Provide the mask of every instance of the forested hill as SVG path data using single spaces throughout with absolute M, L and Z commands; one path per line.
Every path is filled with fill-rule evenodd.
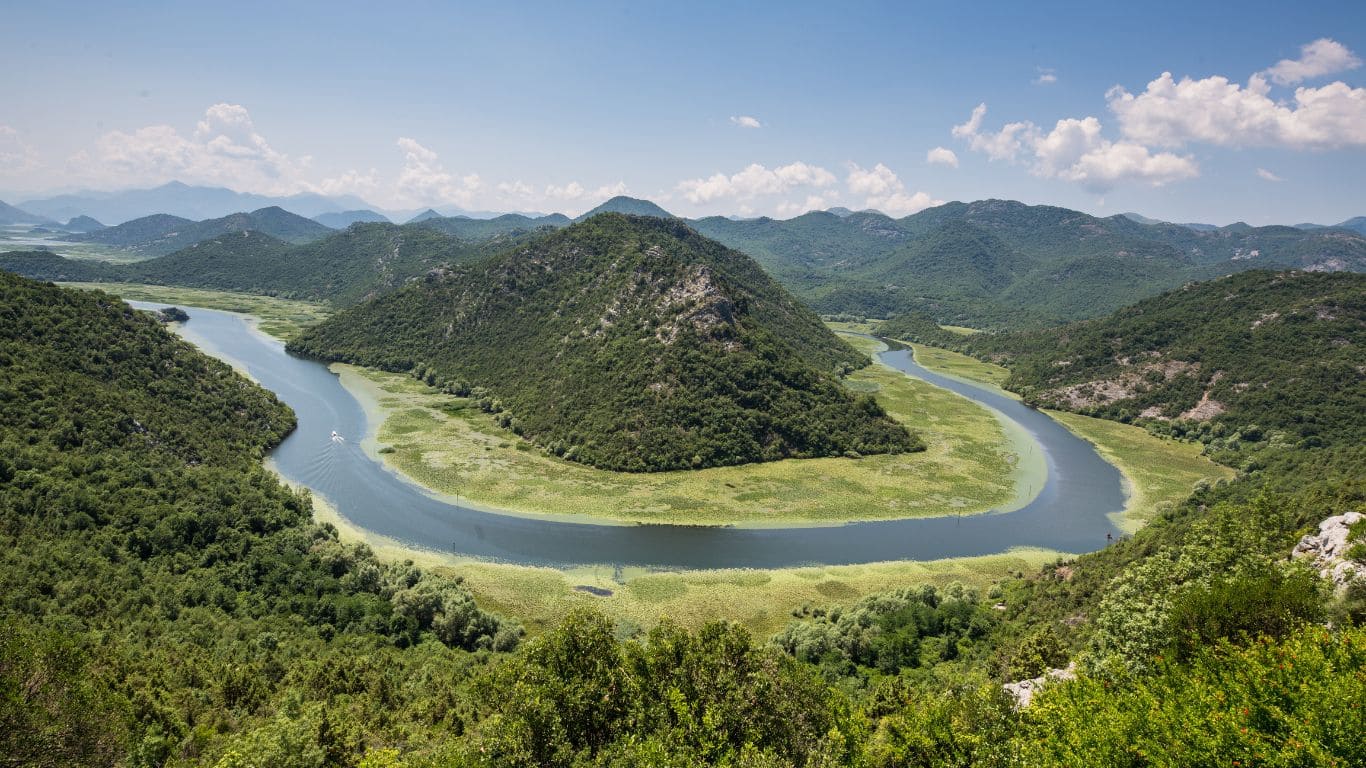
M 209 239 L 253 231 L 295 244 L 315 241 L 332 233 L 332 228 L 273 206 L 246 213 L 236 213 L 224 217 L 196 222 L 169 215 L 159 214 L 136 219 L 116 226 L 69 236 L 70 241 L 95 243 L 125 248 L 150 256 L 163 256 Z
M 1048 331 L 991 336 L 983 334 L 960 340 L 966 349 L 1005 361 L 1013 371 L 1006 385 L 1033 402 L 1125 421 L 1141 420 L 1158 430 L 1200 437 L 1216 446 L 1268 442 L 1300 447 L 1357 442 L 1366 431 L 1366 387 L 1362 386 L 1366 361 L 1366 273 L 1275 272 L 1258 270 L 1187 286 L 1135 304 L 1109 316 Z
M 293 428 L 293 414 L 269 393 L 165 331 L 157 320 L 104 293 L 69 290 L 0 273 L 0 593 L 0 751 L 10 765 L 50 766 L 214 764 L 231 735 L 265 729 L 286 706 L 291 720 L 323 734 L 345 720 L 325 713 L 319 701 L 369 690 L 371 683 L 351 677 L 372 662 L 390 681 L 411 673 L 397 649 L 424 643 L 422 659 L 455 665 L 446 648 L 513 647 L 519 629 L 479 610 L 458 583 L 421 572 L 408 564 L 382 565 L 367 548 L 339 544 L 335 530 L 313 525 L 309 499 L 284 487 L 260 462 L 265 451 Z M 408 720 L 392 691 L 384 697 L 385 727 L 372 720 L 367 729 L 402 729 Z M 372 733 L 356 730 L 322 737 L 334 749 L 354 751 Z
M 497 234 L 480 241 L 466 242 L 419 225 L 400 226 L 380 223 L 358 223 L 323 240 L 295 246 L 255 231 L 233 233 L 203 241 L 167 256 L 124 265 L 87 260 L 67 259 L 45 251 L 0 253 L 0 269 L 41 280 L 138 282 L 257 293 L 292 298 L 328 301 L 345 306 L 401 285 L 409 279 L 446 264 L 477 259 L 530 237 L 528 233 Z
M 293 352 L 408 372 L 459 391 L 485 389 L 484 404 L 511 429 L 556 454 L 604 468 L 643 471 L 724 465 L 783 458 L 913 450 L 921 445 L 867 396 L 855 397 L 841 386 L 837 375 L 868 361 L 824 328 L 819 319 L 770 278 L 750 258 L 702 237 L 678 220 L 603 214 L 481 262 L 435 271 L 422 280 L 337 315 L 291 342 Z
M 737 221 L 715 216 L 694 223 L 702 234 L 752 255 L 776 277 L 819 311 L 885 317 L 917 311 L 928 313 L 939 322 L 985 328 L 1022 328 L 1097 317 L 1184 283 L 1257 268 L 1301 268 L 1330 271 L 1366 271 L 1366 237 L 1344 229 L 1303 231 L 1290 227 L 1233 225 L 1204 232 L 1166 223 L 1142 224 L 1121 215 L 1103 218 L 1059 207 L 1027 205 L 1009 200 L 985 200 L 968 203 L 947 203 L 897 220 L 870 210 L 844 216 L 818 211 L 784 221 L 765 218 Z

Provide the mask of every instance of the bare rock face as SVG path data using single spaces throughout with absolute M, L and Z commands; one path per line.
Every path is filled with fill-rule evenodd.
M 1076 677 L 1075 662 L 1070 662 L 1067 667 L 1051 669 L 1041 676 L 1012 683 L 1005 683 L 1003 689 L 1015 699 L 1017 710 L 1029 706 L 1035 694 L 1050 682 L 1060 680 L 1070 680 Z
M 1366 516 L 1358 512 L 1351 512 L 1327 518 L 1320 523 L 1318 532 L 1305 535 L 1294 548 L 1292 555 L 1296 559 L 1312 558 L 1313 564 L 1323 578 L 1331 580 L 1337 589 L 1341 589 L 1357 578 L 1366 577 L 1366 568 L 1346 557 L 1347 550 L 1351 547 L 1348 541 L 1351 526 L 1363 520 Z

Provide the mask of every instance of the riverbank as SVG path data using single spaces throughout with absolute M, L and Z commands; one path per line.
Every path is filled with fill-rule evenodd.
M 1202 456 L 1202 445 L 1158 437 L 1139 427 L 1062 411 L 1044 410 L 1048 415 L 1075 434 L 1093 445 L 1105 460 L 1116 466 L 1124 476 L 1127 498 L 1123 512 L 1112 516 L 1113 523 L 1127 534 L 1134 532 L 1166 510 L 1185 500 L 1199 483 L 1234 479 L 1235 471 Z M 914 343 L 906 343 L 913 349 L 916 361 L 929 370 L 990 388 L 1015 400 L 1019 396 L 1001 388 L 1010 370 L 959 353 Z
M 131 283 L 90 283 L 72 282 L 61 284 L 72 288 L 103 291 L 129 301 L 145 301 L 176 305 L 183 307 L 200 307 L 246 315 L 249 323 L 263 332 L 286 342 L 303 328 L 325 319 L 334 311 L 324 304 L 234 292 Z
M 574 608 L 591 606 L 607 614 L 623 629 L 647 630 L 666 618 L 694 630 L 715 619 L 738 622 L 762 638 L 781 630 L 801 607 L 846 603 L 868 594 L 927 583 L 941 587 L 954 583 L 985 589 L 999 580 L 1033 572 L 1065 555 L 1050 550 L 1022 548 L 995 555 L 925 561 L 903 561 L 841 566 L 817 566 L 781 569 L 734 569 L 670 571 L 604 566 L 561 569 L 493 563 L 405 545 L 359 527 L 339 515 L 325 499 L 313 493 L 314 520 L 336 526 L 343 541 L 367 544 L 384 561 L 410 560 L 420 567 L 460 576 L 482 608 L 519 619 L 533 634 L 556 625 Z
M 489 508 L 510 509 L 525 514 L 637 523 L 764 526 L 831 525 L 853 521 L 968 514 L 1019 509 L 1043 486 L 1046 475 L 1043 459 L 1029 435 L 1008 419 L 961 396 L 876 363 L 847 377 L 849 388 L 873 394 L 892 417 L 921 434 L 929 448 L 924 452 L 898 455 L 794 460 L 681 472 L 649 473 L 608 472 L 552 457 L 501 428 L 467 399 L 451 397 L 408 376 L 343 365 L 332 366 L 348 390 L 364 406 L 370 431 L 363 445 L 372 457 L 434 492 Z M 856 345 L 870 353 L 879 343 L 855 338 Z

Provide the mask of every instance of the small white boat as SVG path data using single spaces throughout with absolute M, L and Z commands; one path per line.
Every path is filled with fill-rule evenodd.
M 331 433 L 331 441 L 335 443 L 339 443 L 344 442 L 344 438 L 340 435 L 334 429 Z

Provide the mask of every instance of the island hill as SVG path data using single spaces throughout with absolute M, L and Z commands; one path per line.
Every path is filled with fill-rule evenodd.
M 886 415 L 872 397 L 848 392 L 838 377 L 870 362 L 825 328 L 821 321 L 746 256 L 699 235 L 681 221 L 606 213 L 535 239 L 478 262 L 440 267 L 402 288 L 345 310 L 291 341 L 290 352 L 408 373 L 458 394 L 472 393 L 504 426 L 554 454 L 600 468 L 623 471 L 654 471 L 719 466 L 780 459 L 916 451 L 922 441 Z

